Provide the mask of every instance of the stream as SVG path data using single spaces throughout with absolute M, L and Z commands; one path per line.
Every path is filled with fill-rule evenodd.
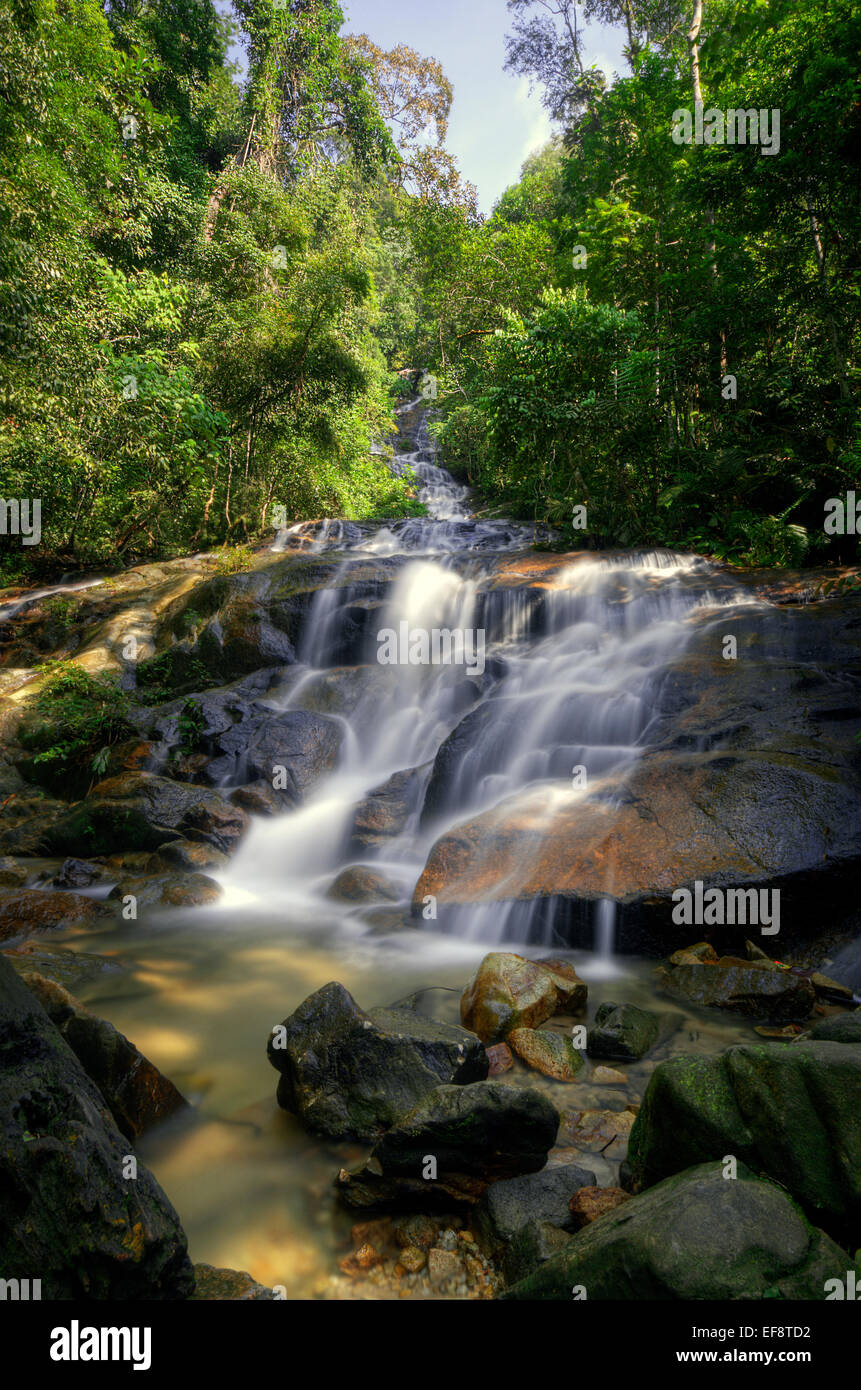
M 433 843 L 454 827 L 516 794 L 528 793 L 548 809 L 574 804 L 596 780 L 634 766 L 648 745 L 659 679 L 699 623 L 716 622 L 728 607 L 765 605 L 704 559 L 670 553 L 577 554 L 539 591 L 495 582 L 534 545 L 534 527 L 472 517 L 467 490 L 436 464 L 420 402 L 403 407 L 412 448 L 396 457 L 415 471 L 428 517 L 375 524 L 306 522 L 277 534 L 275 553 L 338 554 L 338 582 L 317 592 L 297 657 L 267 700 L 273 710 L 318 709 L 343 661 L 344 631 L 363 607 L 372 610 L 362 661 L 353 664 L 339 707 L 345 735 L 339 762 L 296 811 L 258 819 L 219 878 L 224 892 L 218 904 L 58 937 L 63 945 L 112 957 L 126 969 L 99 977 L 78 991 L 87 1006 L 119 1027 L 198 1107 L 195 1119 L 170 1122 L 140 1142 L 139 1151 L 179 1212 L 194 1260 L 248 1271 L 263 1284 L 284 1286 L 288 1297 L 353 1297 L 336 1263 L 349 1247 L 350 1217 L 336 1208 L 331 1183 L 337 1168 L 362 1156 L 361 1147 L 315 1140 L 274 1104 L 276 1079 L 264 1052 L 268 1032 L 314 990 L 336 978 L 367 1008 L 431 986 L 434 1014 L 456 1022 L 459 992 L 483 955 L 501 944 L 526 954 L 566 954 L 590 987 L 590 1018 L 602 998 L 655 1005 L 654 961 L 616 954 L 613 883 L 595 907 L 592 949 L 571 951 L 536 903 L 482 904 L 410 917 L 410 900 Z M 408 808 L 397 833 L 361 851 L 350 836 L 356 807 L 395 774 L 407 773 Z M 471 632 L 456 662 L 379 662 L 380 632 L 394 633 L 407 656 L 415 632 Z M 688 1014 L 676 1044 L 682 1050 L 711 1052 L 750 1035 L 744 1020 Z M 584 1081 L 566 1087 L 565 1104 L 619 1109 L 640 1097 L 655 1058 L 627 1067 L 628 1089 L 602 1089 Z M 330 897 L 333 881 L 350 866 L 374 870 L 388 884 L 386 900 L 371 904 Z M 428 813 L 427 793 L 437 752 L 470 710 L 474 731 L 455 751 Z M 369 558 L 387 560 L 393 577 L 380 598 L 350 577 Z M 612 1170 L 598 1159 L 599 1181 L 612 1181 Z M 558 1100 L 561 1087 L 538 1076 Z

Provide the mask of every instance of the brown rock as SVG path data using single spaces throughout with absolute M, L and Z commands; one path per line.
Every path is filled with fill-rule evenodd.
M 578 1230 L 631 1199 L 629 1194 L 619 1187 L 582 1187 L 570 1199 L 569 1207 L 575 1223 Z
M 485 1050 L 490 1065 L 488 1075 L 492 1077 L 503 1073 L 511 1069 L 513 1065 L 512 1053 L 506 1044 L 502 1043 L 488 1046 Z
M 427 1263 L 427 1255 L 425 1251 L 415 1246 L 407 1246 L 401 1251 L 399 1259 L 401 1264 L 406 1272 L 411 1273 L 415 1273 L 424 1268 Z
M 673 953 L 668 960 L 674 965 L 708 963 L 716 963 L 718 959 L 716 952 L 709 942 L 699 942 L 691 946 L 682 948 Z
M 107 910 L 101 902 L 72 892 L 43 890 L 1 888 L 0 893 L 0 941 L 20 936 L 30 936 L 46 930 L 90 925 L 107 916 Z
M 569 1083 L 575 1082 L 584 1065 L 583 1053 L 574 1047 L 569 1038 L 561 1033 L 549 1030 L 536 1030 L 528 1028 L 518 1028 L 509 1033 L 508 1042 L 512 1050 L 528 1065 L 557 1081 Z
M 627 1079 L 626 1075 L 612 1068 L 603 1066 L 596 1066 L 593 1071 L 590 1080 L 596 1084 L 603 1085 L 627 1085 Z
M 484 958 L 463 993 L 460 1009 L 463 1026 L 476 1033 L 486 1044 L 501 1041 L 515 1028 L 536 1028 L 557 1010 L 559 996 L 551 974 L 536 963 L 514 953 L 491 953 Z
M 543 959 L 535 963 L 549 972 L 557 989 L 558 1001 L 556 1012 L 577 1013 L 585 1008 L 588 991 L 586 983 L 579 978 L 573 965 L 564 959 Z
M 356 1248 L 370 1244 L 380 1250 L 391 1244 L 394 1233 L 391 1219 L 387 1217 L 354 1224 L 351 1230 L 351 1242 Z
M 426 1251 L 432 1247 L 437 1238 L 439 1229 L 438 1223 L 426 1215 L 418 1214 L 398 1222 L 395 1233 L 397 1242 L 405 1248 L 412 1246 Z
M 630 1111 L 586 1110 L 563 1113 L 561 1118 L 559 1143 L 572 1145 L 581 1152 L 600 1153 L 613 1162 L 626 1156 L 628 1140 L 636 1117 Z
M 239 1301 L 276 1300 L 276 1295 L 273 1290 L 258 1283 L 246 1272 L 220 1268 L 202 1263 L 194 1265 L 195 1290 L 191 1297 L 191 1301 Z
M 427 1257 L 428 1270 L 430 1281 L 433 1286 L 438 1286 L 452 1279 L 458 1278 L 464 1272 L 457 1251 L 450 1251 L 437 1248 L 431 1248 Z
M 363 866 L 351 866 L 339 873 L 327 892 L 327 896 L 336 900 L 349 902 L 396 901 L 400 896 L 398 889 L 385 875 L 376 870 Z

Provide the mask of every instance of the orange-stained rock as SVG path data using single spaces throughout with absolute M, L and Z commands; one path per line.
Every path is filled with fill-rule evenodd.
M 631 1199 L 629 1194 L 619 1187 L 582 1187 L 570 1199 L 569 1207 L 577 1227 L 581 1228 Z
M 105 907 L 101 902 L 72 892 L 29 889 L 0 889 L 0 941 L 20 936 L 30 936 L 48 929 L 87 925 L 94 923 L 107 915 Z
M 529 1066 L 557 1081 L 570 1083 L 576 1081 L 584 1065 L 583 1053 L 575 1048 L 567 1036 L 559 1032 L 543 1029 L 517 1028 L 508 1033 L 508 1043 L 517 1056 Z
M 512 1029 L 536 1027 L 553 1015 L 558 1005 L 558 993 L 551 974 L 536 963 L 514 953 L 495 952 L 485 956 L 462 994 L 460 1010 L 462 1024 L 486 1043 L 501 1041 Z
M 563 1146 L 572 1146 L 581 1152 L 592 1153 L 603 1153 L 605 1158 L 615 1161 L 625 1157 L 628 1141 L 635 1117 L 630 1111 L 587 1110 L 564 1112 L 561 1117 L 558 1143 Z

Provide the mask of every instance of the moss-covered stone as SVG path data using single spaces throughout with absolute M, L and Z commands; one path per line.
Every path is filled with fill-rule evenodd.
M 642 1189 L 696 1163 L 730 1155 L 777 1180 L 799 1200 L 813 1220 L 855 1248 L 861 1241 L 861 1048 L 831 1041 L 807 1041 L 789 1045 L 768 1044 L 733 1047 L 715 1058 L 678 1057 L 660 1064 L 653 1073 L 631 1135 L 628 1155 L 634 1184 Z
M 667 1179 L 586 1226 L 560 1252 L 502 1296 L 509 1299 L 571 1300 L 573 1288 L 583 1288 L 587 1300 L 694 1300 L 825 1299 L 825 1281 L 835 1277 L 844 1280 L 852 1260 L 831 1238 L 811 1225 L 795 1202 L 776 1184 L 757 1177 L 741 1164 L 736 1179 L 725 1179 L 720 1162 L 699 1165 Z

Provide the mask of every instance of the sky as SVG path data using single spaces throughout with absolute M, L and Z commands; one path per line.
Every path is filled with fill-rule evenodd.
M 549 139 L 553 128 L 537 91 L 530 95 L 528 80 L 504 72 L 505 52 L 504 36 L 512 24 L 505 0 L 340 0 L 347 19 L 344 32 L 366 33 L 381 47 L 390 48 L 401 42 L 440 62 L 455 91 L 446 145 L 457 159 L 463 176 L 478 187 L 480 209 L 487 214 L 504 189 L 517 181 L 523 161 Z M 627 70 L 621 55 L 623 32 L 594 25 L 586 28 L 586 63 L 602 67 L 608 75 Z
M 440 62 L 455 91 L 446 145 L 457 160 L 463 176 L 477 186 L 481 211 L 487 214 L 504 189 L 517 181 L 523 161 L 549 139 L 553 129 L 537 91 L 529 95 L 529 81 L 504 72 L 505 50 L 504 37 L 512 21 L 505 0 L 340 0 L 346 17 L 345 33 L 365 33 L 383 49 L 402 43 Z M 599 66 L 609 75 L 627 70 L 621 55 L 623 31 L 594 25 L 586 27 L 586 63 Z

